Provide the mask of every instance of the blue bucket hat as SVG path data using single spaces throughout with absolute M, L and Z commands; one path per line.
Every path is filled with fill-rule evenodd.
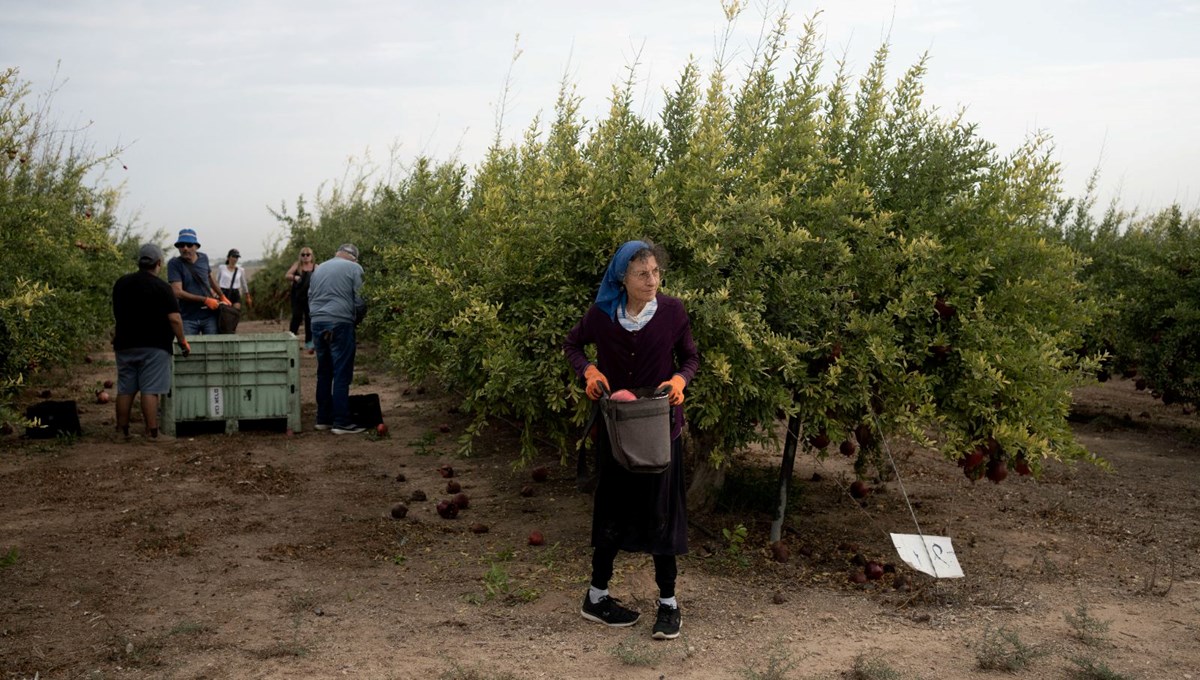
M 200 245 L 195 230 L 188 228 L 181 229 L 174 245 L 177 247 L 181 244 L 195 244 L 198 248 Z

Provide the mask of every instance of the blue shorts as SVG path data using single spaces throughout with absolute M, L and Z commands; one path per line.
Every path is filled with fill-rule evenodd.
M 132 395 L 139 392 L 143 394 L 160 395 L 168 393 L 171 387 L 171 367 L 172 357 L 169 352 L 156 348 L 133 348 L 115 352 L 118 375 L 117 395 Z

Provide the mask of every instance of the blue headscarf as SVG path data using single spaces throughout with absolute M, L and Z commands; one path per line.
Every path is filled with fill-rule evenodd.
M 595 303 L 599 307 L 609 316 L 615 320 L 617 309 L 624 306 L 627 299 L 627 295 L 623 287 L 623 281 L 630 261 L 635 254 L 644 249 L 648 249 L 649 245 L 642 241 L 629 241 L 620 246 L 610 262 L 601 282 Z

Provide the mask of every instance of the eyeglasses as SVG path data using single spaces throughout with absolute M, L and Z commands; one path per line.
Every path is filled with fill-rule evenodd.
M 661 268 L 653 268 L 655 269 L 643 270 L 634 272 L 632 271 L 628 273 L 629 276 L 643 282 L 648 282 L 652 280 L 661 280 L 663 272 Z

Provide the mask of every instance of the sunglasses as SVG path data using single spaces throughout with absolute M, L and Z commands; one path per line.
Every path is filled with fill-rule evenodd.
M 175 246 L 180 249 L 191 248 L 197 248 L 198 244 L 179 243 Z
M 301 253 L 301 257 L 310 257 L 313 255 L 310 253 Z

